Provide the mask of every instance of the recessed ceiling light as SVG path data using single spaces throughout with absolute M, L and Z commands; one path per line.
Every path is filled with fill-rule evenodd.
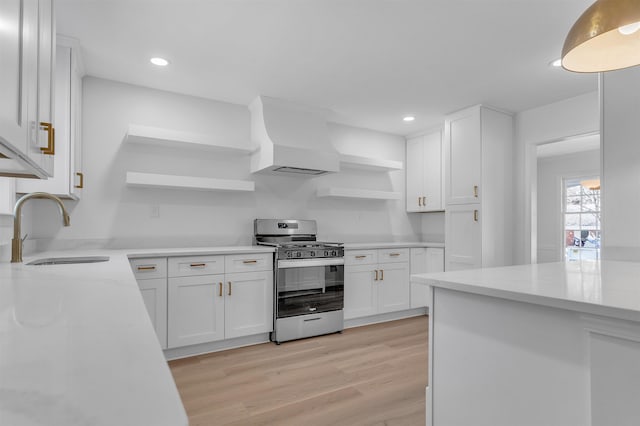
M 562 61 L 560 58 L 555 60 L 551 62 L 550 61 L 550 66 L 556 67 L 560 67 L 562 65 Z
M 159 57 L 154 57 L 150 59 L 150 61 L 151 63 L 158 66 L 167 66 L 169 63 L 170 62 L 166 59 Z
M 415 119 L 415 117 L 413 116 L 405 116 L 403 119 L 403 121 L 408 122 L 414 121 Z

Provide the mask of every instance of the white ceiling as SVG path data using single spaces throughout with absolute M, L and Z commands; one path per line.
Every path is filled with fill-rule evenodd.
M 582 152 L 600 149 L 600 137 L 599 133 L 594 135 L 582 136 L 540 145 L 537 146 L 537 158 L 547 158 L 560 156 Z
M 58 33 L 80 39 L 88 75 L 245 105 L 260 94 L 333 110 L 333 121 L 404 135 L 429 127 L 441 121 L 445 114 L 470 105 L 481 103 L 516 112 L 598 89 L 596 75 L 576 74 L 548 66 L 549 62 L 559 57 L 564 37 L 575 20 L 593 0 L 56 0 Z M 162 70 L 148 63 L 150 56 L 164 56 L 173 63 Z M 416 115 L 415 123 L 404 123 L 401 118 L 408 114 Z

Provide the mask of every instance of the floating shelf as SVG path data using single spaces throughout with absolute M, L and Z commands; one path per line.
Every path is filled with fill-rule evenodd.
M 319 188 L 317 191 L 317 196 L 320 197 L 354 198 L 365 199 L 388 200 L 397 200 L 401 199 L 401 192 L 381 191 L 347 188 L 327 187 L 329 188 Z
M 248 192 L 255 191 L 255 183 L 252 181 L 219 179 L 188 176 L 169 175 L 145 173 L 133 172 L 127 172 L 126 179 L 126 183 L 130 186 L 164 188 L 185 189 L 215 191 L 235 191 Z
M 368 157 L 352 155 L 340 154 L 340 165 L 349 168 L 360 169 L 365 170 L 387 172 L 385 171 L 403 170 L 403 162 L 401 161 L 379 159 Z
M 124 139 L 125 142 L 177 148 L 215 151 L 222 152 L 232 152 L 240 154 L 248 154 L 256 150 L 245 143 L 233 143 L 233 141 L 220 141 L 209 135 L 179 131 L 168 129 L 130 124 Z

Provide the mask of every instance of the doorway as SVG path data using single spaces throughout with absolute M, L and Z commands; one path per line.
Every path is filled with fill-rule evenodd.
M 536 146 L 537 159 L 536 206 L 536 215 L 537 263 L 581 260 L 589 258 L 599 258 L 600 224 L 600 188 L 599 184 L 600 168 L 600 135 L 588 135 Z

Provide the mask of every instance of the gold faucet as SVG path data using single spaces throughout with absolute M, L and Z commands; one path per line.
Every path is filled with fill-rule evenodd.
M 50 199 L 54 201 L 59 205 L 61 213 L 63 217 L 63 222 L 64 226 L 70 226 L 70 217 L 62 201 L 57 197 L 51 194 L 43 192 L 34 192 L 24 196 L 17 201 L 14 208 L 14 235 L 12 239 L 12 256 L 11 263 L 17 263 L 22 262 L 23 241 L 21 238 L 21 215 L 22 205 L 29 199 L 37 198 L 40 199 Z

